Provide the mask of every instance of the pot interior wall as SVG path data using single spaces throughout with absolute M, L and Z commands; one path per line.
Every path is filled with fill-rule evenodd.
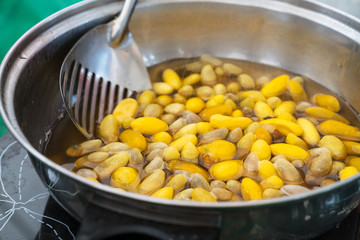
M 359 87 L 353 87 L 358 85 L 360 61 L 359 40 L 359 33 L 355 41 L 344 35 L 349 31 L 325 15 L 315 15 L 311 10 L 305 11 L 294 10 L 291 5 L 277 6 L 274 11 L 276 3 L 267 4 L 268 9 L 257 6 L 241 6 L 230 3 L 175 3 L 163 5 L 152 9 L 143 8 L 139 10 L 134 17 L 131 28 L 149 66 L 150 65 L 169 59 L 181 57 L 185 58 L 208 54 L 219 57 L 239 59 L 262 63 L 281 68 L 303 75 L 320 83 L 341 96 L 345 96 L 348 101 L 359 111 L 360 105 L 356 100 Z
M 267 9 L 256 6 L 229 3 L 181 2 L 153 5 L 144 3 L 135 11 L 130 28 L 143 53 L 146 64 L 151 65 L 174 58 L 188 58 L 206 54 L 221 57 L 238 59 L 267 64 L 300 74 L 318 82 L 341 96 L 346 96 L 346 100 L 350 102 L 356 110 L 360 111 L 360 103 L 357 98 L 360 74 L 360 53 L 358 40 L 359 34 L 350 37 L 345 35 L 347 28 L 340 32 L 342 25 L 326 16 L 319 14 L 312 16 L 313 12 L 309 10 L 294 11 L 294 7 L 286 4 L 271 6 Z M 62 17 L 44 26 L 41 35 L 28 40 L 32 43 L 24 49 L 17 49 L 19 58 L 14 64 L 22 64 L 22 71 L 15 73 L 16 80 L 7 86 L 13 94 L 16 122 L 23 131 L 27 139 L 40 150 L 44 143 L 44 138 L 63 111 L 58 90 L 58 81 L 59 71 L 63 58 L 77 39 L 92 26 L 109 20 L 119 7 L 113 7 L 110 0 L 107 5 L 103 5 L 99 11 L 89 8 L 80 14 L 76 11 L 68 13 L 66 19 Z M 94 16 L 90 22 L 88 15 Z

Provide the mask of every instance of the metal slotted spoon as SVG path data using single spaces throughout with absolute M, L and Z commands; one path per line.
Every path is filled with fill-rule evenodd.
M 137 92 L 143 91 L 151 88 L 151 84 L 146 67 L 144 63 L 139 49 L 128 30 L 128 24 L 136 4 L 137 0 L 125 0 L 122 10 L 117 18 L 107 24 L 97 26 L 84 35 L 74 46 L 70 51 L 62 64 L 59 81 L 61 94 L 67 110 L 71 119 L 84 136 L 90 138 L 94 136 L 98 125 L 106 114 L 111 113 L 116 104 L 125 98 L 135 96 Z

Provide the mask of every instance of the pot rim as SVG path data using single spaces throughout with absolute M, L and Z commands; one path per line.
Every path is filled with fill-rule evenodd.
M 18 126 L 14 126 L 15 119 L 10 119 L 7 113 L 2 95 L 0 99 L 0 112 L 3 120 L 11 133 L 22 146 L 33 156 L 41 161 L 54 170 L 83 184 L 90 186 L 98 191 L 117 196 L 129 198 L 139 201 L 148 202 L 154 204 L 162 204 L 172 206 L 191 208 L 210 208 L 215 209 L 247 207 L 266 207 L 278 205 L 286 202 L 305 201 L 311 198 L 315 198 L 320 195 L 324 195 L 345 187 L 351 182 L 360 181 L 360 173 L 342 181 L 308 192 L 297 195 L 254 201 L 219 202 L 213 203 L 162 199 L 120 190 L 104 184 L 99 184 L 88 180 L 74 173 L 52 161 L 37 150 L 28 142 Z M 330 26 L 332 29 L 337 24 L 346 25 L 342 22 L 346 22 L 348 28 L 344 30 L 350 38 L 355 39 L 360 45 L 360 19 L 335 8 L 322 3 L 311 0 L 278 0 L 270 1 L 274 4 L 261 5 L 269 1 L 265 0 L 257 0 L 259 1 L 247 0 L 238 1 L 232 0 L 175 0 L 171 1 L 165 0 L 154 0 L 156 4 L 184 2 L 215 2 L 223 4 L 230 3 L 235 3 L 241 5 L 261 7 L 272 10 L 278 11 L 277 7 L 281 6 L 292 7 L 291 13 L 300 16 L 300 13 L 293 11 L 297 8 L 303 8 L 313 14 L 325 14 L 335 25 Z M 13 56 L 12 52 L 21 46 L 29 38 L 37 32 L 54 24 L 58 19 L 62 19 L 87 9 L 113 2 L 115 0 L 105 0 L 105 4 L 96 0 L 90 0 L 77 3 L 55 13 L 38 23 L 25 33 L 10 49 L 4 58 L 0 66 L 0 81 L 4 81 L 3 76 L 12 61 Z M 150 1 L 140 0 L 138 4 L 144 6 L 151 5 Z M 0 92 L 3 93 L 3 83 L 0 87 Z M 319 12 L 311 12 L 315 10 L 322 10 Z

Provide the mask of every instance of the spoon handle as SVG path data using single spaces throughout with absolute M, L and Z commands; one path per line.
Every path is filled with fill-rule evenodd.
M 128 29 L 127 28 L 132 14 L 135 8 L 135 7 L 137 0 L 125 0 L 125 2 L 121 11 L 118 16 L 113 22 L 111 26 L 110 33 L 110 44 L 111 46 L 115 46 L 119 45 Z

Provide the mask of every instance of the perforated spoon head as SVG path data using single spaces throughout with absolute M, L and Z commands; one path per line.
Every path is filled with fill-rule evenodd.
M 83 36 L 72 48 L 62 64 L 59 81 L 61 94 L 66 108 L 70 117 L 78 129 L 82 132 L 85 137 L 90 138 L 96 135 L 97 126 L 104 117 L 111 112 L 118 102 L 125 98 L 134 97 L 137 93 L 151 88 L 151 84 L 147 70 L 142 58 L 141 53 L 131 34 L 127 29 L 125 25 L 120 35 L 113 36 L 114 28 L 118 27 L 118 23 L 119 19 L 115 19 L 113 22 L 95 27 Z M 127 3 L 135 4 L 136 0 L 125 1 L 124 9 Z M 123 14 L 123 10 L 119 17 Z

